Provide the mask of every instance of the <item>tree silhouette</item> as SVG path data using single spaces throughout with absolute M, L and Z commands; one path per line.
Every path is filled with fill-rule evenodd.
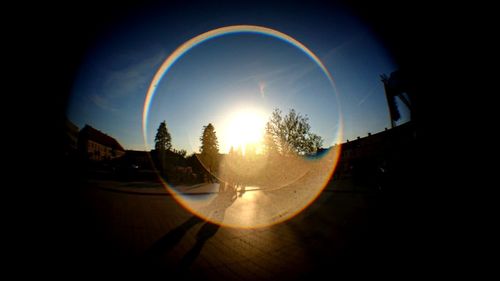
M 210 122 L 208 125 L 203 127 L 203 132 L 200 140 L 202 144 L 200 148 L 200 159 L 206 168 L 210 173 L 216 172 L 217 168 L 219 151 L 218 142 L 214 126 Z
M 166 125 L 166 121 L 163 121 L 160 125 L 157 131 L 157 133 L 155 139 L 155 148 L 158 154 L 158 156 L 160 171 L 162 175 L 166 175 L 167 164 L 166 157 L 166 151 L 170 150 L 172 146 L 171 141 L 171 137 L 170 133 L 169 133 Z
M 163 121 L 160 125 L 157 131 L 157 133 L 155 139 L 155 149 L 159 151 L 166 151 L 170 150 L 172 146 L 171 141 L 171 137 L 170 133 L 169 133 L 166 125 L 166 121 Z
M 183 149 L 178 150 L 176 149 L 172 149 L 172 151 L 171 149 L 172 153 L 177 155 L 183 158 L 185 158 L 187 154 L 187 151 Z
M 321 137 L 315 134 L 310 132 L 309 120 L 307 116 L 304 117 L 293 109 L 291 109 L 287 115 L 283 116 L 281 110 L 275 108 L 269 121 L 267 122 L 265 130 L 264 143 L 268 152 L 276 152 L 282 155 L 288 155 L 295 154 L 302 155 L 314 153 L 322 146 L 323 141 Z
M 263 136 L 263 141 L 265 152 L 267 155 L 272 156 L 278 153 L 278 149 L 275 138 L 274 134 L 272 133 L 273 129 L 270 123 L 268 122 L 265 127 L 264 138 Z
M 379 77 L 381 77 L 381 81 L 383 82 L 386 94 L 389 110 L 391 122 L 391 126 L 394 127 L 395 125 L 394 121 L 395 121 L 399 120 L 401 116 L 396 102 L 396 97 L 399 93 L 392 88 L 391 87 L 390 79 L 387 75 L 383 74 Z

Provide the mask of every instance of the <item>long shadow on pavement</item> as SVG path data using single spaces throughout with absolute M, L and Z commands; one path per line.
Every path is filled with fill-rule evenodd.
M 146 262 L 153 263 L 159 259 L 163 254 L 173 249 L 175 245 L 177 245 L 188 230 L 197 224 L 203 222 L 203 220 L 196 216 L 192 216 L 187 220 L 183 223 L 167 233 L 163 237 L 158 240 L 146 251 L 144 255 L 144 259 Z
M 200 212 L 207 215 L 207 221 L 195 216 L 189 217 L 189 219 L 166 234 L 152 245 L 145 253 L 142 260 L 149 266 L 160 267 L 169 266 L 162 261 L 162 256 L 173 249 L 182 239 L 189 230 L 200 222 L 205 222 L 196 235 L 196 243 L 180 260 L 180 264 L 179 271 L 186 271 L 194 262 L 201 252 L 206 242 L 217 233 L 220 227 L 218 224 L 211 223 L 211 221 L 223 221 L 225 212 L 237 198 L 237 191 L 235 186 L 229 186 L 225 183 L 216 197 Z
M 182 259 L 180 263 L 180 270 L 187 270 L 194 262 L 199 255 L 206 241 L 216 234 L 220 227 L 220 225 L 214 224 L 207 221 L 201 228 L 198 232 L 196 238 L 197 239 L 195 244 L 186 254 Z

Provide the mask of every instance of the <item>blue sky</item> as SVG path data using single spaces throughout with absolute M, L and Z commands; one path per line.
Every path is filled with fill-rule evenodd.
M 297 48 L 278 39 L 258 34 L 232 34 L 212 39 L 197 46 L 180 58 L 161 81 L 151 107 L 147 130 L 149 139 L 153 139 L 159 123 L 165 119 L 172 135 L 174 148 L 185 149 L 189 152 L 197 151 L 203 124 L 214 123 L 216 131 L 224 129 L 222 124 L 230 112 L 242 108 L 256 108 L 268 114 L 277 106 L 285 112 L 292 108 L 309 117 L 312 131 L 324 137 L 326 147 L 333 142 L 338 126 L 338 106 L 341 105 L 344 124 L 343 141 L 383 130 L 390 127 L 388 108 L 379 74 L 389 74 L 397 68 L 390 55 L 366 26 L 340 7 L 324 9 L 319 6 L 294 6 L 283 9 L 272 7 L 261 9 L 231 7 L 224 9 L 196 7 L 175 7 L 175 12 L 167 6 L 157 6 L 131 15 L 102 32 L 101 36 L 88 51 L 75 82 L 67 111 L 68 118 L 80 128 L 88 124 L 114 137 L 127 149 L 144 150 L 141 120 L 144 101 L 149 84 L 161 63 L 180 45 L 194 36 L 215 28 L 236 24 L 248 24 L 265 26 L 286 33 L 303 43 L 321 59 L 336 81 L 338 97 L 332 90 L 321 70 L 314 62 Z M 408 120 L 408 111 L 400 104 L 403 118 L 400 122 Z

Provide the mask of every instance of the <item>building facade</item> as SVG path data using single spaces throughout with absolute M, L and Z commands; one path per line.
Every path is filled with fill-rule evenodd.
M 76 154 L 78 147 L 78 140 L 79 130 L 77 126 L 73 123 L 67 119 L 65 119 L 64 125 L 63 146 L 63 151 L 65 156 L 67 157 L 76 155 Z
M 119 144 L 117 140 L 112 137 L 107 135 L 100 131 L 88 125 L 84 125 L 86 126 L 80 131 L 78 139 L 78 146 L 79 150 L 83 157 L 90 160 L 97 161 L 109 160 L 123 156 L 125 152 L 124 148 Z

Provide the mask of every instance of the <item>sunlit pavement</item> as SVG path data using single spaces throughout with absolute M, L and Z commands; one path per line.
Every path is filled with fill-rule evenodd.
M 220 227 L 197 218 L 183 208 L 159 186 L 138 183 L 122 185 L 110 182 L 99 183 L 95 182 L 83 187 L 81 196 L 83 209 L 80 236 L 85 236 L 85 241 L 79 241 L 79 249 L 86 258 L 86 269 L 105 268 L 124 273 L 140 268 L 143 273 L 155 272 L 169 276 L 179 276 L 187 279 L 220 280 L 299 280 L 334 272 L 356 274 L 375 267 L 378 273 L 390 273 L 396 270 L 394 263 L 407 251 L 403 227 L 400 216 L 387 211 L 395 205 L 383 192 L 335 192 L 335 187 L 329 186 L 312 205 L 291 220 L 272 226 L 254 229 L 243 229 Z M 189 192 L 214 190 L 213 186 L 198 186 Z M 263 191 L 254 190 L 246 193 L 258 193 Z

